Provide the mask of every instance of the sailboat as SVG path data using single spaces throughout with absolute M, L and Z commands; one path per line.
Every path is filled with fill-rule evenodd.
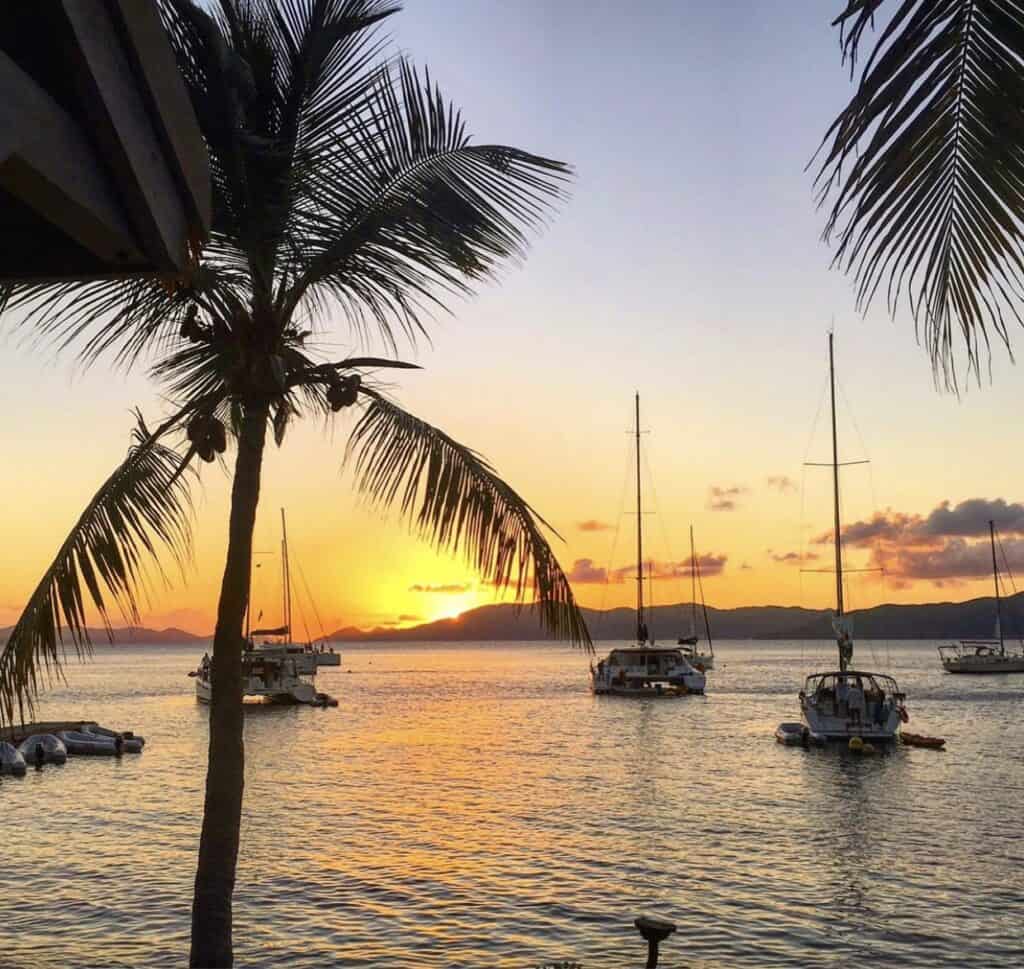
M 941 663 L 947 672 L 969 674 L 1004 673 L 1024 672 L 1024 647 L 1019 653 L 1007 652 L 1001 623 L 1001 601 L 999 575 L 996 553 L 996 533 L 994 521 L 990 520 L 989 525 L 995 594 L 995 638 L 987 640 L 962 640 L 956 644 L 937 647 Z
M 844 611 L 839 489 L 839 470 L 833 337 L 831 332 L 828 338 L 831 414 L 835 567 L 836 585 L 836 605 L 833 621 L 840 669 L 808 675 L 799 697 L 804 723 L 813 739 L 848 740 L 856 737 L 862 740 L 894 741 L 902 724 L 909 719 L 905 706 L 905 695 L 891 676 L 851 668 L 854 651 L 851 619 Z
M 703 594 L 702 581 L 700 585 L 701 605 L 703 614 L 707 651 L 699 649 L 699 638 L 697 634 L 697 587 L 700 576 L 700 566 L 695 550 L 693 526 L 690 525 L 690 543 L 691 555 L 690 560 L 691 582 L 691 619 L 689 636 L 679 637 L 678 644 L 682 647 L 681 651 L 688 662 L 701 672 L 714 669 L 714 652 L 707 609 Z
M 591 667 L 591 684 L 593 693 L 634 697 L 661 696 L 680 696 L 692 693 L 704 694 L 706 682 L 704 674 L 689 663 L 678 646 L 658 647 L 649 634 L 644 605 L 644 583 L 642 514 L 639 394 L 635 398 L 637 568 L 636 643 L 625 647 L 612 649 L 607 657 Z
M 251 588 L 246 621 L 247 626 L 242 662 L 242 695 L 260 697 L 270 702 L 319 706 L 337 706 L 337 700 L 324 693 L 317 691 L 313 682 L 319 667 L 340 666 L 340 654 L 323 643 L 296 643 L 292 641 L 292 595 L 285 512 L 282 507 L 281 512 L 282 538 L 282 626 L 262 629 L 248 629 L 251 610 Z M 199 667 L 188 675 L 195 678 L 196 697 L 201 702 L 209 703 L 212 695 L 213 661 L 205 654 Z

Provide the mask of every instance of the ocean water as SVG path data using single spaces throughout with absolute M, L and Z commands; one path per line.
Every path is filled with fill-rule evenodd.
M 643 966 L 646 951 L 631 921 L 648 910 L 674 919 L 679 931 L 661 947 L 663 967 L 1021 966 L 1024 960 L 1024 676 L 965 678 L 944 674 L 930 644 L 860 644 L 858 663 L 893 672 L 907 693 L 912 730 L 946 736 L 947 752 L 907 749 L 860 760 L 844 751 L 783 748 L 771 736 L 779 721 L 798 718 L 796 695 L 805 673 L 832 665 L 831 653 L 818 644 L 721 643 L 707 696 L 653 702 L 590 696 L 585 656 L 554 645 L 357 646 L 344 651 L 342 669 L 321 673 L 317 683 L 342 701 L 337 709 L 250 707 L 246 722 L 247 782 L 235 916 L 236 966 L 531 967 L 569 959 L 588 969 Z M 184 647 L 98 649 L 93 663 L 69 668 L 69 683 L 46 694 L 41 718 L 89 718 L 148 737 L 141 757 L 81 759 L 0 783 L 0 967 L 37 968 L 184 966 L 205 769 L 207 722 L 186 675 L 203 651 Z

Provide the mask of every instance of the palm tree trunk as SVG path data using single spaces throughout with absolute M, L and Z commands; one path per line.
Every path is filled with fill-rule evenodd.
M 233 964 L 232 935 L 232 901 L 238 852 L 244 780 L 244 760 L 242 686 L 243 621 L 248 600 L 253 532 L 257 507 L 268 410 L 264 403 L 247 405 L 239 441 L 232 491 L 227 559 L 221 589 L 213 648 L 208 767 L 204 813 L 192 912 L 191 967 L 229 967 Z

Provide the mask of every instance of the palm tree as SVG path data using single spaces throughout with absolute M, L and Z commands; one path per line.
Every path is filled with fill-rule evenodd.
M 841 27 L 841 49 L 853 76 L 862 44 L 877 15 L 887 11 L 851 99 L 826 133 L 817 181 L 820 202 L 831 205 L 824 238 L 837 240 L 835 263 L 855 278 L 859 306 L 865 310 L 884 283 L 891 314 L 905 300 L 931 357 L 938 380 L 955 389 L 958 381 L 955 356 L 961 341 L 969 371 L 980 377 L 982 362 L 989 360 L 993 337 L 1010 349 L 1010 324 L 1022 321 L 1020 308 L 1024 254 L 1024 10 L 1016 0 L 849 0 L 833 24 Z
M 206 795 L 193 907 L 191 965 L 223 967 L 232 963 L 232 906 L 243 792 L 242 625 L 247 605 L 253 532 L 268 427 L 280 447 L 292 422 L 304 417 L 331 418 L 353 405 L 361 410 L 348 441 L 359 490 L 383 506 L 396 505 L 415 529 L 438 547 L 460 552 L 490 581 L 533 603 L 552 634 L 589 648 L 589 636 L 567 581 L 545 537 L 546 524 L 480 455 L 398 407 L 374 376 L 380 369 L 409 366 L 393 359 L 399 335 L 414 341 L 428 312 L 525 252 L 528 230 L 539 226 L 564 193 L 568 166 L 507 146 L 471 144 L 459 114 L 433 83 L 402 58 L 386 59 L 376 25 L 399 8 L 386 0 L 218 0 L 207 13 L 189 0 L 161 0 L 162 15 L 211 156 L 213 217 L 210 240 L 194 246 L 188 271 L 181 278 L 105 280 L 28 285 L 0 292 L 0 308 L 18 314 L 19 326 L 77 350 L 89 364 L 107 355 L 126 367 L 146 363 L 169 404 L 164 420 L 152 429 L 140 417 L 127 458 L 100 487 L 44 575 L 0 654 L 0 718 L 25 717 L 40 686 L 61 669 L 65 636 L 80 655 L 90 650 L 85 617 L 91 605 L 110 629 L 115 609 L 134 622 L 145 568 L 164 549 L 181 561 L 190 553 L 190 487 L 199 465 L 235 449 L 227 554 L 216 619 Z M 336 362 L 317 352 L 318 335 L 336 318 L 355 339 L 382 339 L 389 357 L 353 356 Z

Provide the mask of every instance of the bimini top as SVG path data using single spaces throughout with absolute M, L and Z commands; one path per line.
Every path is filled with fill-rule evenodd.
M 899 693 L 899 688 L 894 678 L 885 674 L 859 670 L 838 671 L 827 672 L 811 674 L 806 678 L 805 687 L 806 693 L 821 688 L 833 688 L 837 684 L 845 680 L 849 681 L 859 679 L 864 680 L 882 687 L 886 692 Z

